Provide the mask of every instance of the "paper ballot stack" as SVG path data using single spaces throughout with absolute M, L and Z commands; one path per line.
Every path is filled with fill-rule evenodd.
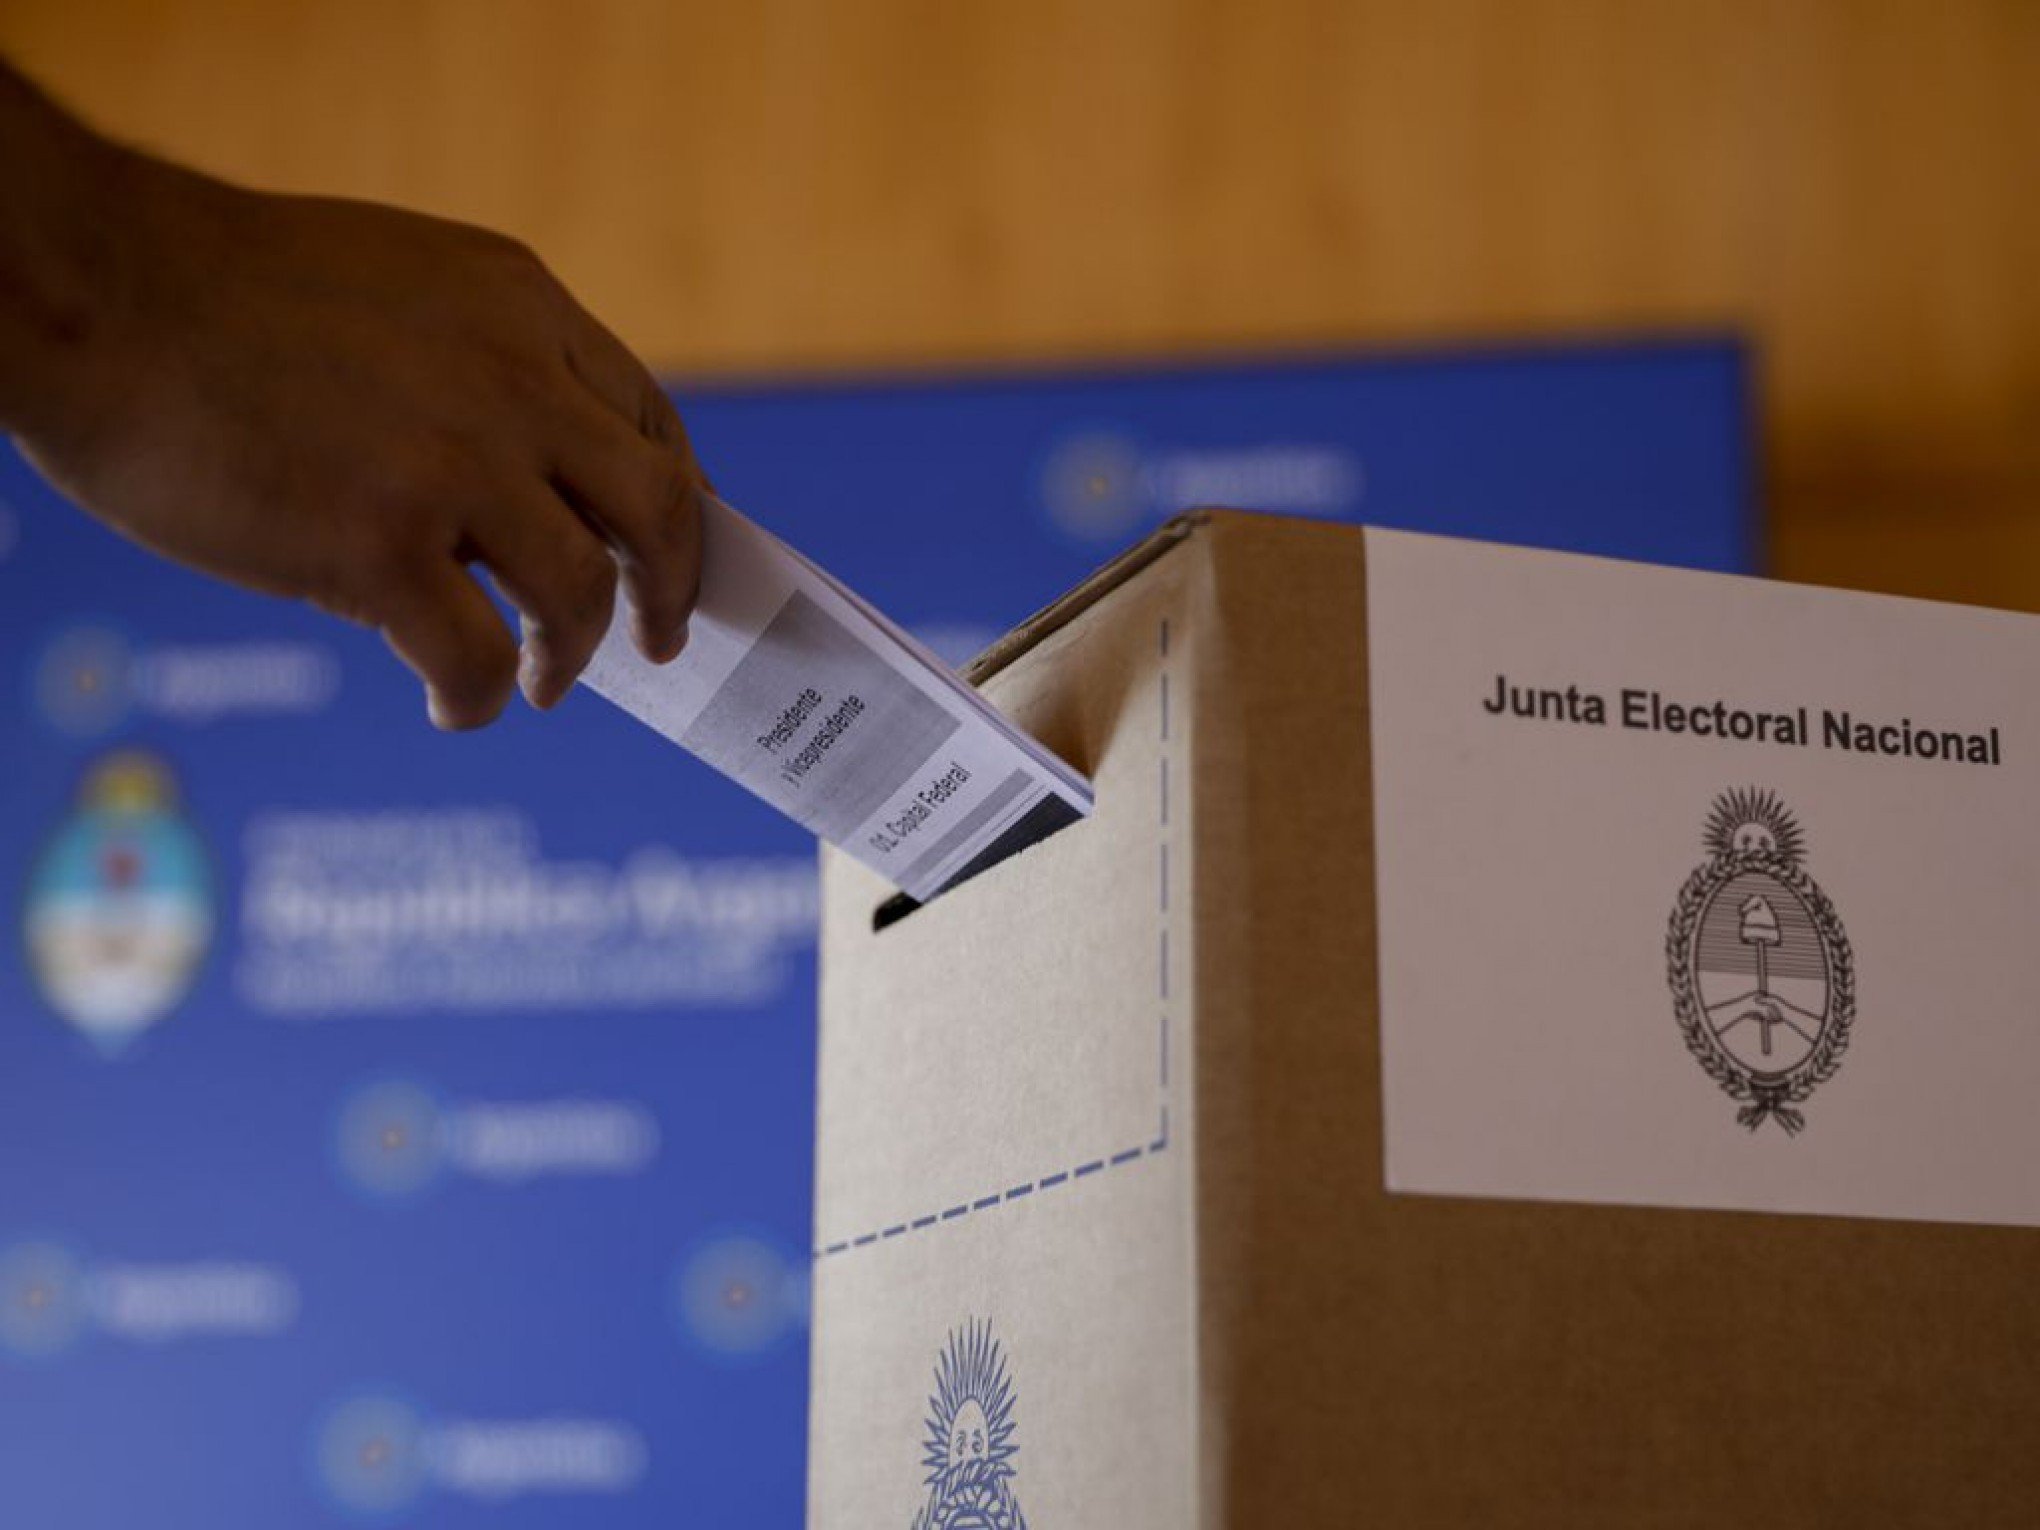
M 1084 778 L 1001 716 L 925 647 L 831 575 L 718 499 L 704 501 L 702 582 L 684 654 L 665 666 L 648 663 L 632 644 L 623 607 L 581 680 L 589 687 L 915 897 L 924 900 L 1091 812 L 1092 792 Z

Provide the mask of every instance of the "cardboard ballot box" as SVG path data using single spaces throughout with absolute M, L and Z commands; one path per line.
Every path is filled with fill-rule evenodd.
M 890 889 L 839 854 L 826 867 L 809 1522 L 816 1527 L 1565 1526 L 2025 1525 L 2040 1522 L 2040 1040 L 2032 917 L 2040 902 L 2040 623 L 2015 617 L 1357 529 L 1216 512 L 1177 522 L 1008 637 L 975 670 L 993 701 L 1096 781 L 1096 814 L 900 919 L 880 920 Z

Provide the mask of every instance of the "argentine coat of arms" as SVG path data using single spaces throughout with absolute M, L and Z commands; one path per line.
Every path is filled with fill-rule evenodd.
M 1013 1491 L 1015 1445 L 1015 1391 L 1003 1355 L 988 1322 L 972 1320 L 951 1333 L 937 1363 L 924 1440 L 926 1501 L 913 1521 L 913 1530 L 1026 1530 L 1026 1522 Z
M 1753 1132 L 1770 1119 L 1794 1136 L 1806 1126 L 1801 1104 L 1839 1068 L 1855 1016 L 1853 957 L 1845 931 L 1829 899 L 1805 870 L 1806 841 L 1794 816 L 1773 791 L 1740 787 L 1721 794 L 1713 804 L 1703 837 L 1711 858 L 1693 871 L 1678 895 L 1667 938 L 1667 965 L 1676 1018 L 1686 1046 L 1708 1075 L 1741 1106 L 1735 1119 Z

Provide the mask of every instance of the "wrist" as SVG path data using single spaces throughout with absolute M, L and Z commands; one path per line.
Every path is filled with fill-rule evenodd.
M 0 405 L 0 428 L 32 439 L 70 432 L 94 405 L 125 320 L 135 307 L 132 219 L 158 166 L 130 151 L 96 137 L 0 68 L 0 169 L 7 186 L 0 208 Z

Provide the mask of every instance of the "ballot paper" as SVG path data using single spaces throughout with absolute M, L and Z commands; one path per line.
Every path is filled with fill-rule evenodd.
M 623 605 L 581 682 L 922 901 L 1090 813 L 1093 793 L 1085 778 L 1010 723 L 918 641 L 821 568 L 717 498 L 703 500 L 703 576 L 684 654 L 664 666 L 645 661 L 631 640 Z

